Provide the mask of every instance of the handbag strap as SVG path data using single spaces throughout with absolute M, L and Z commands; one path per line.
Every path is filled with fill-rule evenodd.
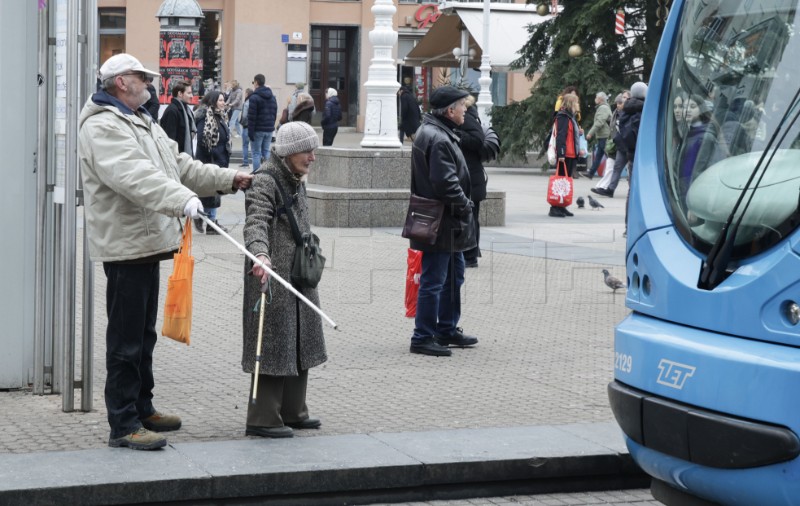
M 270 172 L 265 172 L 274 179 L 277 188 L 283 202 L 283 209 L 287 216 L 288 217 L 296 245 L 302 245 L 302 238 L 295 218 L 291 208 L 295 200 L 288 198 L 282 186 L 275 175 Z
M 557 160 L 557 165 L 556 176 L 561 176 L 560 171 L 561 167 L 563 167 L 564 171 L 563 177 L 568 177 L 569 174 L 566 165 L 566 161 L 562 159 Z
M 190 254 L 192 247 L 192 226 L 191 217 L 187 217 L 183 229 L 182 240 L 178 252 L 180 255 L 185 253 Z

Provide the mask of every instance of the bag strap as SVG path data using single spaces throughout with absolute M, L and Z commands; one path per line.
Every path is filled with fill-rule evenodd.
M 560 171 L 560 170 L 563 165 L 564 171 L 563 177 L 568 177 L 568 172 L 565 160 L 560 159 L 557 161 L 557 165 L 556 176 L 561 176 Z
M 191 218 L 187 216 L 183 229 L 182 240 L 178 252 L 180 254 L 190 254 L 192 247 L 192 225 Z
M 300 231 L 293 213 L 291 210 L 291 206 L 293 205 L 294 199 L 288 198 L 282 186 L 275 175 L 270 172 L 265 172 L 274 179 L 275 183 L 284 205 L 282 208 L 288 217 L 296 245 L 302 245 L 302 237 Z

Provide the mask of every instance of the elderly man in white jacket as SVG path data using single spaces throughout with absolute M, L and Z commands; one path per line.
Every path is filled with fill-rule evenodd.
M 157 337 L 155 326 L 158 308 L 159 261 L 170 259 L 179 246 L 182 233 L 181 216 L 196 218 L 203 209 L 198 196 L 210 196 L 216 192 L 229 193 L 250 187 L 252 175 L 196 161 L 186 154 L 178 152 L 177 145 L 141 106 L 149 99 L 146 77 L 159 75 L 147 69 L 132 55 L 120 54 L 108 59 L 99 70 L 103 88 L 86 102 L 79 119 L 78 155 L 83 180 L 89 249 L 92 260 L 102 262 L 107 278 L 107 312 L 108 316 L 105 399 L 111 432 L 108 446 L 149 450 L 166 446 L 166 439 L 157 432 L 180 429 L 181 421 L 178 416 L 161 413 L 152 406 L 153 386 L 152 357 Z

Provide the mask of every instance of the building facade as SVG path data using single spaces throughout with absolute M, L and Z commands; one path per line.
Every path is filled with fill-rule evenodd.
M 295 83 L 304 81 L 320 112 L 323 108 L 325 91 L 330 87 L 337 90 L 343 113 L 342 126 L 352 126 L 363 132 L 367 93 L 363 87 L 373 53 L 368 33 L 375 27 L 371 0 L 197 0 L 204 16 L 200 24 L 200 46 L 198 53 L 202 59 L 202 81 L 211 80 L 219 84 L 235 79 L 246 89 L 255 74 L 263 74 L 282 108 L 295 88 Z M 155 17 L 163 0 L 98 0 L 99 65 L 115 53 L 124 52 L 134 54 L 147 68 L 158 69 L 161 49 L 159 20 Z M 393 24 L 398 33 L 398 43 L 395 48 L 399 82 L 412 88 L 423 105 L 431 89 L 443 83 L 453 73 L 447 68 L 404 65 L 404 58 L 440 17 L 437 3 L 394 0 L 397 9 Z M 531 84 L 521 73 L 498 73 L 492 88 L 495 103 L 503 104 L 528 97 Z M 449 48 L 442 48 L 442 52 L 453 51 Z

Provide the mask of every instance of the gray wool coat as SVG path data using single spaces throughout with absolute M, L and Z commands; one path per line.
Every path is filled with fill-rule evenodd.
M 327 359 L 321 317 L 279 283 L 271 279 L 271 294 L 267 292 L 264 318 L 260 374 L 280 376 L 297 376 L 299 371 L 303 371 L 324 363 Z M 266 254 L 270 259 L 273 270 L 285 279 L 289 281 L 295 248 L 295 243 L 287 216 L 281 210 L 283 204 L 273 178 L 263 172 L 256 175 L 245 199 L 246 218 L 243 233 L 246 248 L 255 255 Z M 251 260 L 246 259 L 243 317 L 243 347 L 242 366 L 245 373 L 254 373 L 258 330 L 259 312 L 257 308 L 261 296 L 259 279 L 249 274 L 253 264 Z M 293 211 L 301 233 L 310 231 L 309 212 L 305 184 L 297 182 L 283 162 L 273 150 L 265 170 L 276 175 L 288 196 L 296 194 Z M 317 289 L 303 288 L 300 292 L 319 307 L 319 297 Z

